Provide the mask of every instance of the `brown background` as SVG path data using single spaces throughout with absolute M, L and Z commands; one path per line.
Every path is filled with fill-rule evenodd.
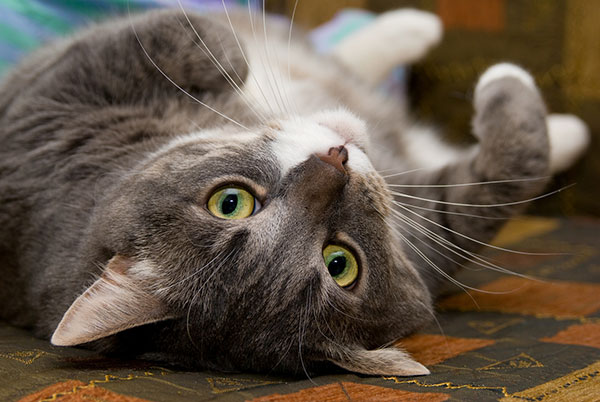
M 600 0 L 321 0 L 299 0 L 295 20 L 307 26 L 315 26 L 329 20 L 338 10 L 348 7 L 359 7 L 379 12 L 402 7 L 412 7 L 434 12 L 442 18 L 445 26 L 445 34 L 442 42 L 428 57 L 413 68 L 410 80 L 411 95 L 416 116 L 444 128 L 449 140 L 459 143 L 470 142 L 469 123 L 472 111 L 471 101 L 473 88 L 479 74 L 489 65 L 501 61 L 511 61 L 521 65 L 533 73 L 543 93 L 551 112 L 572 113 L 581 117 L 591 128 L 592 144 L 585 158 L 569 171 L 555 178 L 548 190 L 554 190 L 575 183 L 574 187 L 536 203 L 530 208 L 529 213 L 558 215 L 589 215 L 600 216 L 600 161 L 597 157 L 600 151 Z M 291 15 L 296 0 L 266 0 L 270 10 Z

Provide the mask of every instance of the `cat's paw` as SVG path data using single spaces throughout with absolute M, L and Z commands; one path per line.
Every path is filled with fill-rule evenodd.
M 400 62 L 406 64 L 414 62 L 421 58 L 428 52 L 430 48 L 440 42 L 443 32 L 443 28 L 441 20 L 434 14 L 427 12 L 411 9 L 403 9 L 387 12 L 378 17 L 374 23 L 373 28 L 378 38 L 388 46 L 388 51 L 398 54 L 401 58 Z
M 541 102 L 541 97 L 532 76 L 522 68 L 512 63 L 499 63 L 488 68 L 480 77 L 475 87 L 474 102 L 478 117 L 486 110 L 486 115 L 490 117 L 493 112 L 500 125 L 502 120 L 511 119 L 511 121 L 521 120 L 526 121 L 527 117 L 514 106 L 521 102 L 518 97 L 524 97 L 530 100 L 524 102 L 529 105 Z M 475 130 L 474 134 L 480 141 L 485 133 L 480 130 Z M 512 110 L 511 116 L 506 115 L 507 110 Z M 495 113 L 491 109 L 496 109 Z
M 499 63 L 488 68 L 480 77 L 475 90 L 476 95 L 482 91 L 484 87 L 488 86 L 492 82 L 506 78 L 515 78 L 522 82 L 525 85 L 533 90 L 536 90 L 535 82 L 532 76 L 522 68 L 514 64 L 508 63 Z
M 333 55 L 347 67 L 368 83 L 377 84 L 383 81 L 396 66 L 413 63 L 425 55 L 429 49 L 440 41 L 442 36 L 442 23 L 436 15 L 426 12 L 409 9 L 402 9 L 385 13 L 378 17 L 369 25 L 345 38 L 332 51 Z
M 590 140 L 589 130 L 586 124 L 576 116 L 567 114 L 552 114 L 547 117 L 548 134 L 550 143 L 550 168 L 552 173 L 557 173 L 566 170 L 575 163 L 588 147 Z
M 480 78 L 475 90 L 474 103 L 476 113 L 473 122 L 473 130 L 480 143 L 480 151 L 477 159 L 478 167 L 484 176 L 490 179 L 499 179 L 547 176 L 549 169 L 550 151 L 546 120 L 546 108 L 532 76 L 523 69 L 513 64 L 504 63 L 491 66 Z

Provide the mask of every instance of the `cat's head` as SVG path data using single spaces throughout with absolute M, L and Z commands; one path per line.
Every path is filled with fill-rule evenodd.
M 57 345 L 75 345 L 118 334 L 108 339 L 128 339 L 126 345 L 187 363 L 231 369 L 297 372 L 313 369 L 325 361 L 361 373 L 406 375 L 427 373 L 426 369 L 400 350 L 386 345 L 416 329 L 431 317 L 430 295 L 419 276 L 402 255 L 399 241 L 390 225 L 390 197 L 385 184 L 366 156 L 366 128 L 361 121 L 344 111 L 331 111 L 303 119 L 281 120 L 249 131 L 233 128 L 208 130 L 179 137 L 148 158 L 100 201 L 92 226 L 97 255 L 107 260 L 102 276 L 72 304 L 51 339 Z

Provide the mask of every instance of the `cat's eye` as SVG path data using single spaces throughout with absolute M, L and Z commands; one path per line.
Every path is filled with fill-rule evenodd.
M 325 247 L 323 251 L 323 256 L 325 264 L 330 274 L 339 286 L 345 288 L 349 288 L 354 284 L 358 277 L 359 271 L 356 259 L 351 251 L 341 246 L 333 244 L 330 244 Z
M 260 209 L 260 203 L 253 195 L 243 188 L 235 186 L 220 188 L 211 195 L 208 201 L 208 210 L 216 217 L 224 219 L 241 219 L 249 217 Z

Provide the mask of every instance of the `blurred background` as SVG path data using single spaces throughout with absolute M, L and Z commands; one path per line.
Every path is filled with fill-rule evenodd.
M 401 7 L 411 7 L 429 11 L 438 15 L 444 23 L 445 32 L 443 41 L 423 60 L 411 68 L 408 77 L 409 94 L 416 117 L 444 129 L 448 139 L 455 143 L 468 143 L 473 141 L 469 131 L 472 108 L 471 102 L 475 81 L 488 65 L 501 61 L 511 61 L 521 65 L 532 73 L 541 89 L 550 112 L 575 114 L 587 122 L 593 139 L 587 154 L 576 166 L 555 178 L 549 190 L 554 190 L 576 183 L 573 187 L 535 203 L 530 207 L 529 212 L 535 214 L 567 216 L 579 215 L 600 216 L 600 0 L 326 0 L 299 0 L 295 20 L 311 28 L 331 19 L 341 8 L 363 8 L 378 13 Z M 266 0 L 273 11 L 291 15 L 296 0 Z
M 576 183 L 574 187 L 533 203 L 528 212 L 535 214 L 561 216 L 600 216 L 600 87 L 600 0 L 298 0 L 265 0 L 268 11 L 290 16 L 295 12 L 295 23 L 312 29 L 327 24 L 339 11 L 350 8 L 360 8 L 376 13 L 402 7 L 411 7 L 429 11 L 439 15 L 445 26 L 444 40 L 425 59 L 408 69 L 404 77 L 415 115 L 419 120 L 432 123 L 444 131 L 448 140 L 455 143 L 468 143 L 473 141 L 469 128 L 472 111 L 471 101 L 475 82 L 488 65 L 501 61 L 511 61 L 523 66 L 534 75 L 551 112 L 576 114 L 589 125 L 592 136 L 591 146 L 585 157 L 570 170 L 556 177 L 548 190 L 552 191 Z M 177 0 L 0 0 L 0 75 L 9 68 L 21 57 L 50 38 L 70 32 L 78 26 L 113 14 L 153 7 L 178 6 Z M 187 7 L 198 9 L 222 9 L 222 0 L 180 0 Z M 248 0 L 223 0 L 229 5 L 235 3 L 246 6 Z M 261 1 L 251 0 L 253 7 L 262 7 Z

